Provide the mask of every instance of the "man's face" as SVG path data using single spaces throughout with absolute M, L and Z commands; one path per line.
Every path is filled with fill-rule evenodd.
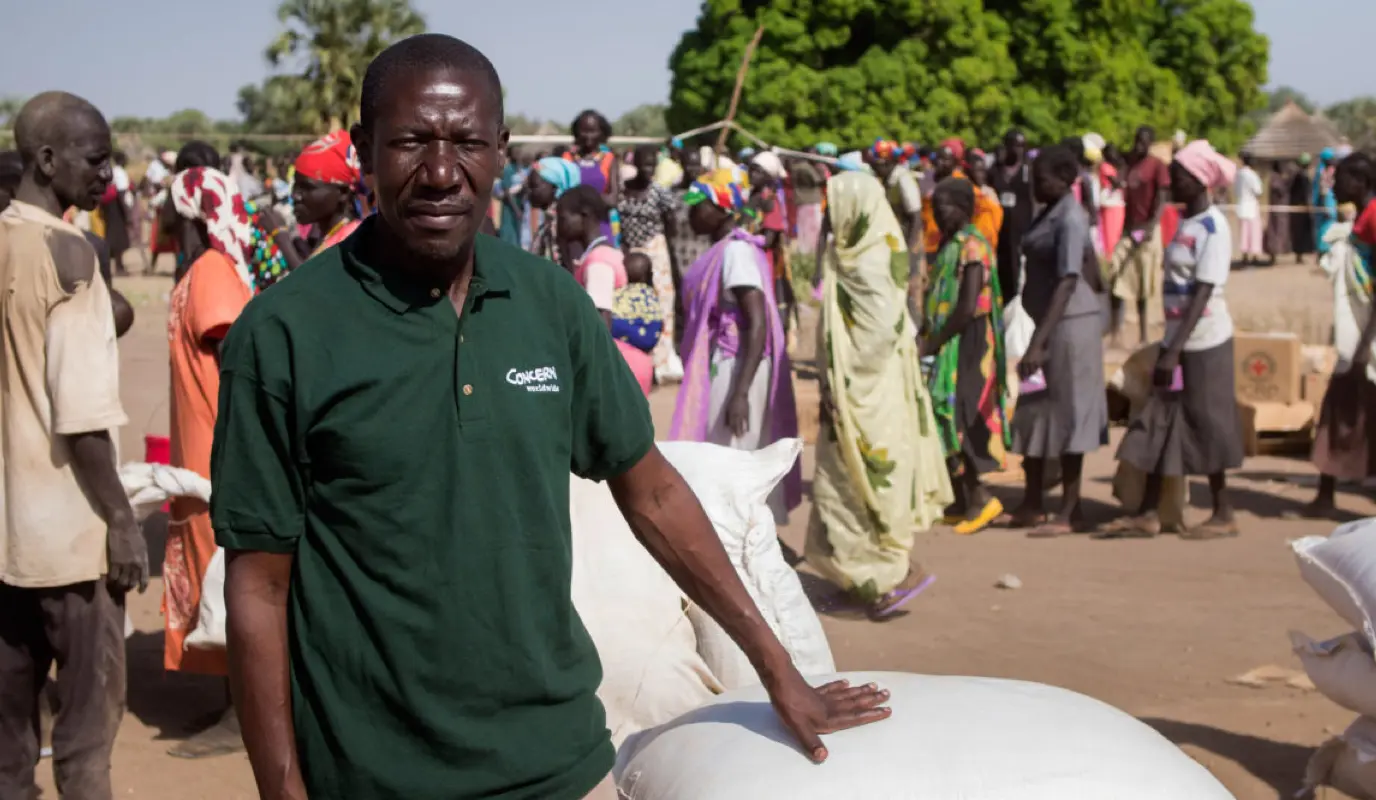
M 1025 136 L 1020 133 L 1014 133 L 1006 137 L 1005 142 L 1005 163 L 1010 164 L 1017 164 L 1024 158 L 1026 151 L 1026 141 Z
M 953 152 L 948 148 L 943 147 L 937 153 L 934 160 L 934 170 L 938 178 L 950 176 L 954 171 L 956 167 L 956 159 Z
M 96 209 L 112 178 L 111 156 L 112 152 L 110 131 L 104 120 L 97 115 L 87 113 L 69 121 L 64 139 L 38 149 L 38 169 L 49 181 L 62 207 L 74 206 L 81 210 L 90 211 Z
M 386 224 L 415 256 L 434 262 L 449 261 L 459 256 L 474 240 L 490 202 L 494 180 L 503 166 L 509 135 L 498 112 L 495 91 L 480 74 L 436 67 L 394 76 L 389 82 L 370 131 L 356 125 L 353 133 L 364 174 L 371 176 L 379 213 Z
M 1137 132 L 1134 142 L 1134 153 L 1139 156 L 1146 155 L 1154 143 L 1154 137 L 1150 131 L 1145 130 L 1141 130 Z

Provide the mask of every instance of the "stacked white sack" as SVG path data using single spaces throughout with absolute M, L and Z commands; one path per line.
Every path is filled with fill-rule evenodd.
M 211 490 L 209 481 L 193 471 L 161 464 L 130 462 L 119 466 L 118 474 L 137 519 L 141 523 L 171 499 L 186 496 L 195 497 L 208 502 Z M 126 612 L 125 629 L 125 638 L 132 636 L 135 628 Z M 160 558 L 162 554 L 150 553 L 150 561 Z
M 1301 633 L 1291 632 L 1291 644 L 1316 688 L 1330 700 L 1360 715 L 1344 733 L 1321 746 L 1309 761 L 1301 796 L 1310 795 L 1321 785 L 1330 785 L 1359 798 L 1376 799 L 1376 662 L 1372 646 L 1376 640 L 1376 518 L 1341 525 L 1328 537 L 1310 536 L 1291 542 L 1302 578 L 1342 618 L 1357 630 L 1321 643 Z

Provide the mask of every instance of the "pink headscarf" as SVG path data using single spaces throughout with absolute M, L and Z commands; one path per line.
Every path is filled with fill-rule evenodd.
M 1197 139 L 1180 149 L 1174 156 L 1174 160 L 1178 162 L 1208 189 L 1212 189 L 1231 185 L 1235 178 L 1237 169 L 1235 164 L 1229 159 L 1216 152 L 1207 140 Z

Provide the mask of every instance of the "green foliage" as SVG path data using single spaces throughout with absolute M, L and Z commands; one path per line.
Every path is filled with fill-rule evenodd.
M 310 99 L 310 88 L 305 78 L 297 75 L 274 75 L 265 80 L 262 85 L 246 85 L 240 89 L 236 105 L 244 120 L 243 127 L 246 132 L 261 134 L 304 134 L 316 132 L 323 126 L 318 109 L 312 107 Z
M 282 90 L 290 90 L 273 112 L 283 114 L 320 134 L 337 127 L 346 127 L 357 120 L 363 78 L 368 64 L 388 46 L 399 39 L 426 31 L 425 21 L 406 0 L 283 0 L 278 8 L 278 19 L 286 27 L 267 48 L 266 55 L 271 65 L 280 66 L 285 62 L 301 59 L 306 63 L 298 84 L 277 87 Z M 270 88 L 266 85 L 260 94 L 269 94 Z
M 1266 111 L 1268 114 L 1277 112 L 1290 102 L 1294 102 L 1307 113 L 1313 113 L 1317 107 L 1313 101 L 1304 93 L 1290 86 L 1281 86 L 1272 91 L 1267 93 Z
M 1357 98 L 1334 105 L 1325 110 L 1326 116 L 1350 142 L 1356 149 L 1376 149 L 1376 97 L 1366 96 Z
M 931 143 L 950 135 L 992 145 L 1011 124 L 1020 125 L 1038 143 L 1096 130 L 1111 141 L 1126 142 L 1137 124 L 1153 124 L 1167 134 L 1178 128 L 1212 139 L 1221 149 L 1233 149 L 1251 133 L 1243 117 L 1263 105 L 1269 42 L 1253 30 L 1253 11 L 1244 0 L 705 0 L 696 29 L 685 34 L 673 55 L 669 126 L 680 131 L 724 117 L 740 61 L 758 24 L 766 28 L 745 85 L 738 120 L 768 141 L 799 148 L 825 139 L 857 147 L 884 136 Z
M 616 135 L 666 137 L 670 134 L 665 116 L 666 106 L 662 104 L 645 104 L 632 109 L 613 122 L 613 130 Z

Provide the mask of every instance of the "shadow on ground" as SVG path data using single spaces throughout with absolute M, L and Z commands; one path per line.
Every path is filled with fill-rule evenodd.
M 166 671 L 163 665 L 163 633 L 141 631 L 134 634 L 127 640 L 128 680 L 128 711 L 144 724 L 157 731 L 156 740 L 180 740 L 205 727 L 223 712 L 227 697 L 227 685 L 224 678 Z
M 1177 745 L 1190 745 L 1220 756 L 1234 762 L 1275 790 L 1278 798 L 1289 798 L 1302 785 L 1305 769 L 1313 749 L 1305 746 L 1275 741 L 1198 724 L 1144 717 L 1141 721 L 1149 725 Z

